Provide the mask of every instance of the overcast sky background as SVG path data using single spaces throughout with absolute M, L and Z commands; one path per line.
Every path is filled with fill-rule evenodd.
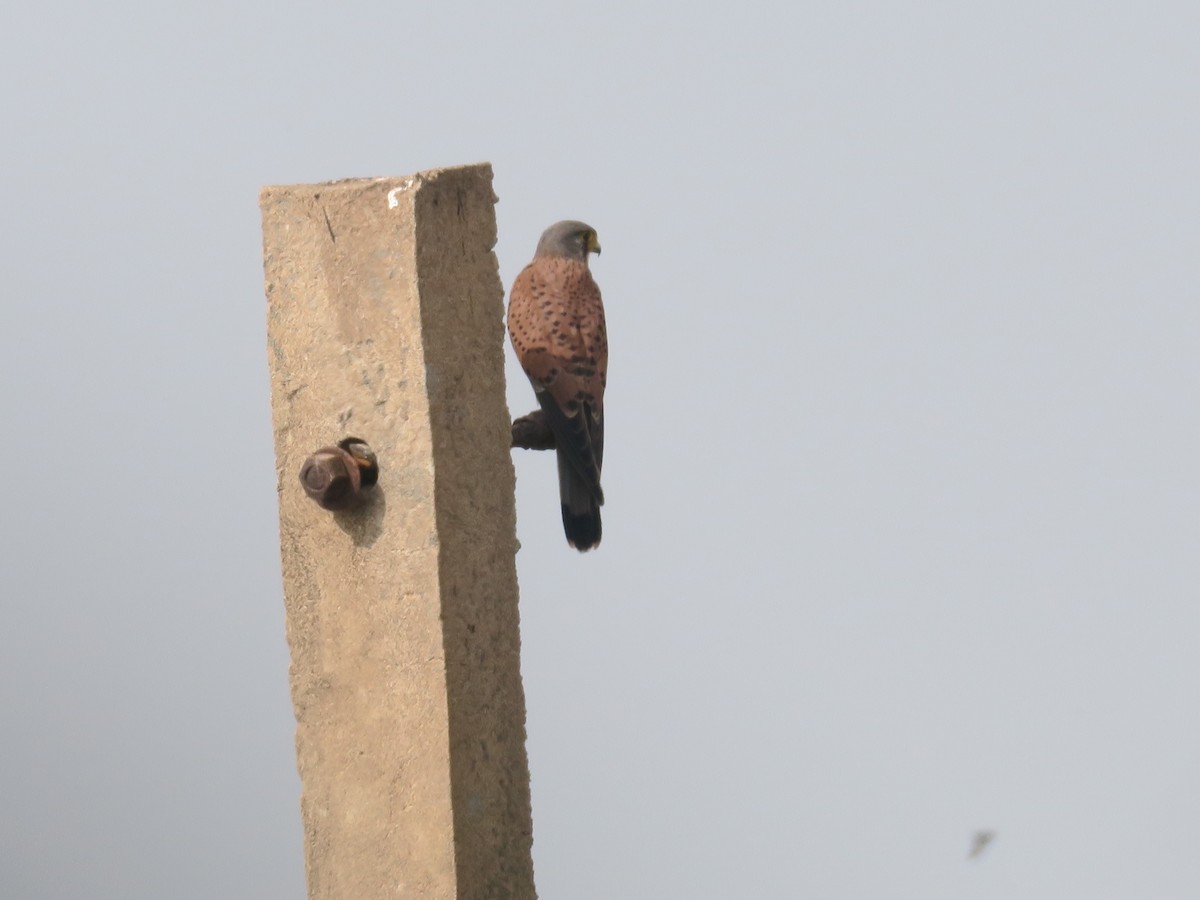
M 605 252 L 592 266 L 606 298 L 611 345 L 604 546 L 583 558 L 564 546 L 550 454 L 517 454 L 521 605 L 538 888 L 542 898 L 1193 898 L 1200 895 L 1200 480 L 1200 296 L 1200 5 L 1192 3 L 643 3 L 117 3 L 9 4 L 0 15 L 1 355 L 5 448 L 0 659 L 0 894 L 13 900 L 303 898 L 304 876 L 279 562 L 257 194 L 260 185 L 411 172 L 486 159 L 495 166 L 501 275 L 507 288 L 550 221 L 579 217 L 597 227 Z M 508 393 L 518 415 L 535 404 L 509 352 Z M 983 858 L 967 861 L 972 832 L 999 831 Z

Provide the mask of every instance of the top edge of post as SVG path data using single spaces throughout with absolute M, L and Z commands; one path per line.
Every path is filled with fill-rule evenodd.
M 389 184 L 405 189 L 418 188 L 426 184 L 448 176 L 485 176 L 490 180 L 493 176 L 492 163 L 484 161 L 477 163 L 434 168 L 407 175 L 367 177 L 351 177 L 311 183 L 299 183 L 266 185 L 260 188 L 260 199 L 271 194 L 304 190 L 343 189 L 365 188 Z

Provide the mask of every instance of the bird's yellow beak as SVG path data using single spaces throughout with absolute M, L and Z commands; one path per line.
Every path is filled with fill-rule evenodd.
M 596 253 L 598 256 L 601 252 L 601 247 L 595 230 L 588 233 L 587 242 L 587 248 L 589 252 Z

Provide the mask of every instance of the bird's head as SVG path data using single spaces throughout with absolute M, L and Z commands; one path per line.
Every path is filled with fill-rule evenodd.
M 585 223 L 571 220 L 557 222 L 545 230 L 538 244 L 536 256 L 543 257 L 563 257 L 586 262 L 589 253 L 600 254 L 601 250 L 596 231 Z

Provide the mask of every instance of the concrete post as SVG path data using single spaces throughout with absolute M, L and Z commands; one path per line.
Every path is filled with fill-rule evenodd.
M 373 900 L 377 898 L 533 898 L 531 821 L 515 566 L 514 480 L 503 372 L 503 293 L 492 248 L 496 237 L 491 167 L 486 164 L 391 178 L 264 188 L 261 198 L 282 557 L 309 897 L 315 900 Z M 381 478 L 362 507 L 329 513 L 307 498 L 297 477 L 306 455 L 347 435 L 364 439 L 378 456 Z

